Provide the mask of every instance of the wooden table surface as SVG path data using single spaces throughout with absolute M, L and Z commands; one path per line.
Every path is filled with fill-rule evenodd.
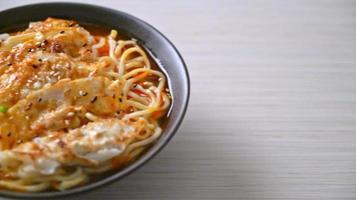
M 185 120 L 177 134 L 166 148 L 156 157 L 146 165 L 125 179 L 100 189 L 68 199 L 90 200 L 95 199 L 271 199 L 319 199 L 356 199 L 356 0 L 282 0 L 268 1 L 264 0 L 228 1 L 165 1 L 161 0 L 145 1 L 129 0 L 123 1 L 91 0 L 86 2 L 110 7 L 130 13 L 152 24 L 170 38 L 181 52 L 189 68 L 191 79 L 191 101 Z M 0 10 L 36 1 L 22 1 L 0 0 Z

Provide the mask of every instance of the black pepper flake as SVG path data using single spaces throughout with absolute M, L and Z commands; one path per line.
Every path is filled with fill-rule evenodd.
M 83 96 L 87 96 L 89 94 L 87 92 L 83 92 L 79 95 Z
M 61 34 L 65 33 L 65 31 L 60 31 L 60 35 Z
M 40 62 L 44 61 L 42 59 L 38 59 L 39 63 Z
M 12 133 L 10 132 L 8 132 L 7 136 L 10 137 Z
M 7 66 L 12 66 L 12 63 L 8 63 Z
M 133 87 L 136 88 L 137 86 L 137 84 L 134 84 Z
M 97 96 L 95 96 L 91 101 L 91 103 L 93 103 L 97 100 Z
M 42 98 L 40 98 L 39 97 L 38 102 L 41 102 L 42 100 Z
M 42 47 L 48 44 L 48 42 L 49 41 L 46 40 L 42 41 L 43 42 L 39 45 Z
M 28 52 L 32 52 L 33 50 L 34 49 L 30 48 L 29 47 Z
M 31 66 L 35 69 L 39 68 L 38 67 L 38 66 L 34 64 Z
M 56 43 L 52 46 L 52 51 L 58 53 L 62 52 L 63 50 L 63 48 L 60 44 Z
M 121 113 L 119 109 L 118 111 L 115 112 L 118 114 L 120 114 Z
M 119 98 L 119 101 L 122 102 L 122 98 Z
M 87 45 L 87 43 L 85 43 L 84 42 L 83 47 L 86 47 Z

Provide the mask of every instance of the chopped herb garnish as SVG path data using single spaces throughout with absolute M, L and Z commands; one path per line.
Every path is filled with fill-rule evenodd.
M 4 113 L 7 112 L 8 108 L 6 106 L 2 105 L 0 105 L 0 113 Z

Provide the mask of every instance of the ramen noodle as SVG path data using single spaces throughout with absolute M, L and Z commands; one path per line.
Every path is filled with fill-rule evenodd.
M 44 21 L 30 23 L 28 28 L 24 31 L 0 35 L 0 187 L 12 190 L 33 192 L 47 190 L 63 190 L 87 183 L 92 175 L 119 168 L 136 158 L 151 144 L 159 138 L 162 132 L 159 120 L 165 116 L 170 104 L 170 97 L 165 75 L 154 67 L 149 57 L 135 39 L 127 40 L 119 38 L 116 29 L 105 35 L 96 35 L 89 32 L 74 21 L 49 18 Z

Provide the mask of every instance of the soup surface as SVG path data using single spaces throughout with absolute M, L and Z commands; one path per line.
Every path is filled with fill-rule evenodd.
M 63 190 L 87 183 L 96 175 L 122 167 L 139 156 L 147 147 L 158 139 L 162 133 L 161 120 L 165 118 L 171 101 L 165 75 L 156 67 L 153 61 L 134 39 L 126 39 L 115 30 L 107 31 L 94 26 L 80 26 L 77 22 L 68 20 L 49 18 L 43 21 L 30 23 L 26 30 L 8 34 L 0 34 L 0 187 L 6 189 L 33 192 L 47 190 Z

